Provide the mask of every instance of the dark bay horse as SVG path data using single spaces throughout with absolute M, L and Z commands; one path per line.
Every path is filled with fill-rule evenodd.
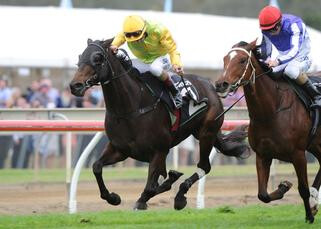
M 104 183 L 102 175 L 103 166 L 114 164 L 129 157 L 141 161 L 149 163 L 149 169 L 147 183 L 143 192 L 135 205 L 134 209 L 146 209 L 148 200 L 158 194 L 170 190 L 172 184 L 183 174 L 173 170 L 169 171 L 167 180 L 160 184 L 160 178 L 166 179 L 167 175 L 165 160 L 170 148 L 174 146 L 192 134 L 200 141 L 200 159 L 198 165 L 198 170 L 181 184 L 175 200 L 174 208 L 179 209 L 185 208 L 187 201 L 184 195 L 195 182 L 210 171 L 209 155 L 213 145 L 224 154 L 231 156 L 240 156 L 248 150 L 243 140 L 246 136 L 245 131 L 235 131 L 228 135 L 222 134 L 220 130 L 223 122 L 223 116 L 215 121 L 215 118 L 224 111 L 221 102 L 210 82 L 198 76 L 190 75 L 185 76 L 198 88 L 200 98 L 208 98 L 208 109 L 202 112 L 185 126 L 178 129 L 177 133 L 171 132 L 171 123 L 169 114 L 163 103 L 159 103 L 159 99 L 153 97 L 145 85 L 138 79 L 137 70 L 131 66 L 128 66 L 113 54 L 109 47 L 112 40 L 100 41 L 91 41 L 89 38 L 87 47 L 79 58 L 78 69 L 70 85 L 72 95 L 83 96 L 87 88 L 100 83 L 103 91 L 106 108 L 105 128 L 110 141 L 99 160 L 93 164 L 93 172 L 96 178 L 102 199 L 113 205 L 118 205 L 121 201 L 118 194 L 109 192 Z
M 291 188 L 292 184 L 287 181 L 281 182 L 277 189 L 271 193 L 267 193 L 267 185 L 269 177 L 270 167 L 273 158 L 292 163 L 295 169 L 298 180 L 298 189 L 305 206 L 306 220 L 311 223 L 314 221 L 314 216 L 317 212 L 318 204 L 318 191 L 320 187 L 321 177 L 320 167 L 310 190 L 308 185 L 307 170 L 307 163 L 305 153 L 306 149 L 316 157 L 320 165 L 321 161 L 321 133 L 319 128 L 312 142 L 308 147 L 309 133 L 312 123 L 309 113 L 287 82 L 281 79 L 275 81 L 268 75 L 269 69 L 259 61 L 259 55 L 255 42 L 248 44 L 244 42 L 240 42 L 232 48 L 224 58 L 224 72 L 215 83 L 216 89 L 220 97 L 225 97 L 237 90 L 241 85 L 243 87 L 250 118 L 248 133 L 250 146 L 256 153 L 256 162 L 258 182 L 258 198 L 265 203 L 282 198 L 285 193 Z

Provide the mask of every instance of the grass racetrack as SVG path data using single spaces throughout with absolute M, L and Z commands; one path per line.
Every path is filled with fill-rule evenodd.
M 304 222 L 304 211 L 302 206 L 294 205 L 268 206 L 263 207 L 261 206 L 254 205 L 245 207 L 234 207 L 224 206 L 216 208 L 200 210 L 186 209 L 181 211 L 169 210 L 147 211 L 106 211 L 98 213 L 84 213 L 72 215 L 64 214 L 52 214 L 24 216 L 0 216 L 0 228 L 8 228 L 12 229 L 17 228 L 186 228 L 222 228 L 227 229 L 238 228 L 251 228 L 255 229 L 262 228 L 296 228 L 300 229 L 305 228 L 321 228 L 321 222 L 320 217 L 316 217 L 314 224 L 310 225 Z
M 321 228 L 321 216 L 317 214 L 313 225 L 305 224 L 305 214 L 302 201 L 297 190 L 297 180 L 292 164 L 277 164 L 275 182 L 276 186 L 282 180 L 286 179 L 292 182 L 293 186 L 283 199 L 267 204 L 261 203 L 257 198 L 257 185 L 255 165 L 221 166 L 214 165 L 210 174 L 207 178 L 205 189 L 205 210 L 195 210 L 196 200 L 197 184 L 194 185 L 187 195 L 187 208 L 179 212 L 173 209 L 174 198 L 179 184 L 195 171 L 195 167 L 183 167 L 178 170 L 185 174 L 175 185 L 171 191 L 162 194 L 150 200 L 148 210 L 141 212 L 132 211 L 131 208 L 139 196 L 145 185 L 147 174 L 147 168 L 130 168 L 112 167 L 104 169 L 104 177 L 110 190 L 119 194 L 123 202 L 118 206 L 112 206 L 100 199 L 97 185 L 90 169 L 85 169 L 81 173 L 77 196 L 79 214 L 69 215 L 66 195 L 65 174 L 64 169 L 50 170 L 39 170 L 37 174 L 32 170 L 0 170 L 0 228 L 6 229 L 17 228 L 133 228 L 273 228 Z M 318 163 L 308 164 L 309 181 L 311 185 L 318 168 Z M 271 191 L 271 183 L 269 183 L 269 191 Z

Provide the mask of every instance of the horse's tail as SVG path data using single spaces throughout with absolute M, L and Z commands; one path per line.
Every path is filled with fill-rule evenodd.
M 227 156 L 232 156 L 243 159 L 249 157 L 251 152 L 249 146 L 245 140 L 247 137 L 247 133 L 248 125 L 242 125 L 237 127 L 233 130 L 233 131 L 227 134 L 222 134 L 224 133 L 219 132 L 217 136 L 217 139 L 214 145 L 220 152 Z

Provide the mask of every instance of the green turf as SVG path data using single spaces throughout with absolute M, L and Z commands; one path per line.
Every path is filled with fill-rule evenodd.
M 35 182 L 65 182 L 65 169 L 45 169 L 39 170 L 36 174 L 32 169 L 22 170 L 5 169 L 0 171 L 0 184 L 15 184 Z M 104 177 L 109 180 L 113 180 L 146 179 L 147 175 L 148 168 L 146 167 L 133 168 L 115 167 L 104 168 Z M 219 177 L 230 176 L 256 176 L 256 170 L 255 165 L 214 165 L 211 172 L 210 172 L 209 176 Z M 295 173 L 293 166 L 290 164 L 277 164 L 276 167 L 277 174 L 290 175 Z M 95 180 L 91 169 L 82 169 L 80 177 L 80 181 L 90 181 Z M 188 167 L 181 167 L 177 170 L 184 172 L 183 173 L 187 176 L 192 174 L 196 169 L 193 165 Z M 314 163 L 312 164 L 308 164 L 308 174 L 316 174 L 318 168 L 318 164 Z
M 321 219 L 319 215 L 316 216 L 315 223 L 311 225 L 305 224 L 305 215 L 303 205 L 286 205 L 274 206 L 268 205 L 264 206 L 260 205 L 253 205 L 245 207 L 234 207 L 226 206 L 217 208 L 200 210 L 188 209 L 180 211 L 170 210 L 148 211 L 141 212 L 127 211 L 109 211 L 93 213 L 94 212 L 71 215 L 65 214 L 52 214 L 24 216 L 0 216 L 0 228 L 8 228 L 12 229 L 17 228 L 92 228 L 180 228 L 219 228 L 230 229 L 251 228 L 278 228 L 276 229 L 295 228 L 301 229 L 304 228 L 321 228 Z

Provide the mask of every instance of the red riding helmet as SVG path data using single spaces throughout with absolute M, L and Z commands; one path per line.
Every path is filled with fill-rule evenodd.
M 259 16 L 259 21 L 261 30 L 268 30 L 274 28 L 277 23 L 281 21 L 282 15 L 281 11 L 277 8 L 272 6 L 266 6 L 260 11 Z

